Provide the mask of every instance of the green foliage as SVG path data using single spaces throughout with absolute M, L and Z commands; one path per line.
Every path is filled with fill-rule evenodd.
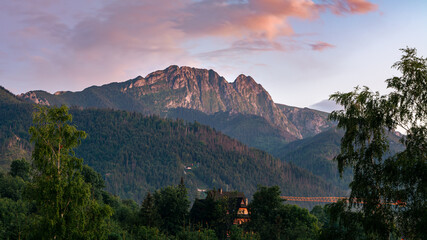
M 101 175 L 92 168 L 87 165 L 83 165 L 81 173 L 83 178 L 85 182 L 91 185 L 91 193 L 94 198 L 98 200 L 102 200 L 102 192 L 105 187 L 105 185 L 104 180 Z
M 22 178 L 18 177 L 14 177 L 10 175 L 0 175 L 0 198 L 8 198 L 14 200 L 14 201 L 21 200 L 23 195 L 26 183 Z
M 215 198 L 216 190 L 208 192 L 206 199 L 196 199 L 191 209 L 190 214 L 190 218 L 192 225 L 201 228 L 208 228 L 214 230 L 218 238 L 222 239 L 226 238 L 227 234 L 230 230 L 231 225 L 232 226 L 234 218 L 236 217 L 236 202 L 229 199 L 225 197 L 223 198 Z
M 324 207 L 323 207 L 319 205 L 315 205 L 310 212 L 310 214 L 314 215 L 318 220 L 320 228 L 328 224 L 329 222 L 329 216 Z
M 370 239 L 364 234 L 362 220 L 362 216 L 360 212 L 345 211 L 345 206 L 344 202 L 337 202 L 339 203 L 323 206 L 325 207 L 317 206 L 311 210 L 311 214 L 317 217 L 322 227 L 320 236 L 319 237 L 320 240 L 325 240 L 334 239 L 341 240 L 350 239 L 359 240 Z
M 0 173 L 0 239 L 26 239 L 29 235 L 29 227 L 33 220 L 29 216 L 31 213 L 32 206 L 31 202 L 23 200 L 26 183 L 20 174 L 7 174 Z M 11 171 L 14 173 L 23 173 L 19 171 Z
M 309 213 L 307 209 L 299 207 L 295 205 L 285 205 L 279 209 L 278 213 L 278 217 L 276 217 L 276 222 L 281 228 L 281 235 L 280 239 L 285 239 L 289 240 L 296 239 L 309 239 L 313 240 L 318 238 L 319 233 L 320 229 L 317 218 Z
M 165 235 L 166 234 L 161 233 L 159 229 L 154 227 L 143 226 L 139 226 L 136 230 L 132 239 L 139 240 L 166 240 L 171 239 Z
M 21 177 L 24 181 L 28 181 L 29 180 L 30 172 L 30 164 L 24 159 L 19 159 L 21 160 L 16 160 L 12 161 L 10 168 L 10 175 L 14 177 L 19 176 L 17 177 Z
M 139 223 L 144 226 L 153 227 L 159 227 L 160 225 L 160 220 L 161 222 L 160 216 L 155 205 L 155 200 L 151 193 L 147 193 L 147 194 L 143 202 L 142 202 L 140 211 L 139 216 Z
M 229 239 L 232 240 L 259 240 L 260 238 L 258 234 L 249 232 L 245 232 L 244 229 L 235 225 L 234 225 L 230 228 L 229 235 Z
M 118 206 L 114 209 L 114 213 L 112 217 L 115 220 L 119 222 L 123 229 L 127 230 L 127 231 L 131 232 L 132 228 L 137 224 L 137 214 L 139 210 L 139 206 L 135 201 L 128 199 L 123 200 L 119 199 L 118 199 L 120 202 Z
M 105 205 L 100 204 L 91 198 L 90 185 L 85 183 L 81 174 L 82 160 L 74 156 L 73 148 L 77 147 L 86 134 L 67 123 L 72 120 L 66 106 L 59 108 L 50 108 L 40 107 L 38 112 L 34 113 L 34 126 L 30 127 L 31 140 L 34 144 L 34 150 L 32 155 L 34 170 L 33 181 L 29 184 L 30 198 L 35 201 L 37 212 L 40 218 L 33 230 L 36 237 L 48 239 L 52 238 L 61 239 L 89 239 L 102 238 L 105 234 L 105 219 L 111 215 L 111 208 Z
M 361 210 L 363 223 L 367 235 L 383 239 L 388 238 L 395 229 L 404 237 L 410 239 L 427 239 L 427 234 L 425 226 L 427 222 L 427 174 L 427 128 L 426 124 L 427 114 L 427 59 L 416 57 L 416 49 L 403 49 L 404 54 L 399 62 L 392 66 L 401 71 L 402 76 L 392 78 L 387 80 L 387 86 L 392 89 L 391 93 L 386 95 L 371 92 L 368 87 L 356 88 L 353 92 L 332 94 L 331 98 L 343 106 L 345 110 L 333 112 L 331 118 L 338 121 L 338 127 L 343 128 L 345 133 L 341 143 L 341 152 L 337 157 L 338 165 L 341 172 L 345 166 L 353 167 L 354 179 L 350 185 L 351 189 L 351 196 L 349 210 L 353 207 L 357 207 Z M 401 127 L 406 130 L 406 135 L 401 141 L 405 148 L 402 152 L 395 154 L 390 154 L 390 144 L 387 139 L 387 135 L 397 127 Z M 388 203 L 404 203 L 398 207 Z M 363 202 L 363 205 L 353 204 Z
M 169 186 L 155 192 L 154 195 L 154 204 L 157 211 L 160 217 L 160 229 L 165 232 L 169 234 L 174 235 L 180 231 L 188 222 L 189 207 L 190 201 L 188 200 L 187 191 L 184 185 L 180 185 L 176 186 Z
M 219 239 L 216 236 L 214 230 L 204 229 L 202 230 L 197 231 L 193 231 L 185 230 L 180 232 L 176 235 L 176 239 L 179 240 L 215 240 Z
M 15 200 L 8 198 L 0 198 L 0 239 L 24 239 L 30 229 L 28 227 L 29 220 L 28 218 L 29 206 L 28 202 L 20 200 L 15 201 Z
M 253 195 L 253 200 L 249 205 L 249 209 L 251 220 L 248 225 L 248 229 L 260 234 L 261 239 L 317 239 L 320 230 L 317 218 L 312 215 L 306 210 L 294 205 L 283 205 L 284 200 L 280 198 L 280 189 L 276 186 L 271 187 L 259 187 L 257 192 Z

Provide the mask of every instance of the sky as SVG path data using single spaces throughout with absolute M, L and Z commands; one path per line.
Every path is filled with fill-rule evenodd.
M 399 49 L 407 47 L 417 48 L 419 56 L 427 57 L 427 1 L 423 0 L 191 0 L 75 0 L 71 1 L 51 0 L 0 0 L 0 85 L 17 94 L 33 90 L 44 90 L 52 93 L 63 90 L 80 91 L 90 86 L 123 81 L 174 65 L 213 69 L 232 83 L 240 73 L 251 76 L 269 92 L 275 102 L 300 107 L 331 108 L 331 104 L 325 101 L 334 92 L 349 92 L 356 86 L 368 86 L 373 90 L 387 93 L 385 80 L 400 73 L 390 67 L 402 56 Z

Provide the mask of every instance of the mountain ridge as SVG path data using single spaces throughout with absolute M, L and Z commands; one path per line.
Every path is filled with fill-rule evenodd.
M 24 99 L 40 104 L 49 105 L 61 105 L 103 108 L 109 108 L 121 110 L 137 111 L 147 115 L 154 114 L 162 115 L 171 109 L 182 108 L 197 110 L 209 114 L 220 112 L 229 112 L 233 114 L 239 113 L 259 116 L 265 118 L 268 122 L 286 135 L 291 136 L 287 142 L 302 138 L 308 133 L 302 133 L 296 124 L 289 120 L 289 116 L 272 99 L 269 93 L 251 77 L 241 73 L 233 82 L 229 82 L 212 69 L 208 70 L 183 66 L 172 65 L 165 69 L 158 70 L 148 74 L 144 77 L 140 76 L 123 82 L 115 82 L 98 86 L 92 86 L 78 92 L 58 91 L 53 94 L 43 91 L 30 91 L 19 96 Z

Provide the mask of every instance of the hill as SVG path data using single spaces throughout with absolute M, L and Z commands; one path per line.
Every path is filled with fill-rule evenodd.
M 28 141 L 29 137 L 28 131 L 28 127 L 31 123 L 31 115 L 29 115 L 33 109 L 32 105 L 24 102 L 2 87 L 0 87 L 0 164 L 0 168 L 3 169 L 8 168 L 12 160 L 23 158 L 30 159 L 30 154 L 29 152 L 31 148 Z
M 292 142 L 281 147 L 271 151 L 272 155 L 278 157 L 284 161 L 292 163 L 302 168 L 309 170 L 310 172 L 343 189 L 348 189 L 348 184 L 351 182 L 353 174 L 350 170 L 345 170 L 341 179 L 338 170 L 337 163 L 333 159 L 340 151 L 341 138 L 343 137 L 343 131 L 339 130 L 335 127 L 318 134 L 314 136 Z M 390 144 L 390 154 L 394 154 L 403 150 L 403 145 L 399 142 L 400 138 L 398 135 L 391 133 L 388 136 L 388 140 Z
M 348 184 L 350 183 L 352 174 L 348 171 L 344 172 L 343 179 L 340 178 L 336 162 L 332 160 L 340 152 L 340 143 L 343 133 L 334 128 L 316 135 L 315 136 L 292 142 L 276 150 L 271 154 L 285 161 L 290 162 L 300 167 L 304 168 L 330 182 L 345 189 L 348 188 Z

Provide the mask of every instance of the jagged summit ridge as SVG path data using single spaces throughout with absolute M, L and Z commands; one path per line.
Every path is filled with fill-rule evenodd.
M 167 108 L 176 108 L 180 107 L 194 109 L 210 114 L 221 111 L 228 111 L 232 113 L 241 113 L 262 116 L 274 125 L 288 132 L 298 138 L 302 137 L 294 125 L 288 121 L 286 117 L 275 104 L 267 91 L 251 77 L 242 74 L 237 77 L 234 82 L 230 83 L 216 72 L 212 70 L 200 69 L 188 67 L 180 67 L 173 65 L 161 71 L 157 71 L 135 81 L 122 90 L 126 92 L 129 88 L 148 86 L 148 88 L 138 92 L 137 94 L 152 94 L 168 90 L 180 90 L 184 92 L 178 100 L 174 96 L 166 97 L 168 100 L 165 106 Z
M 107 84 L 99 87 L 91 87 L 79 92 L 58 92 L 54 95 L 44 92 L 29 92 L 20 96 L 30 101 L 52 105 L 75 105 L 85 107 L 92 107 L 109 108 L 138 111 L 149 114 L 160 114 L 174 108 L 184 108 L 196 110 L 209 114 L 220 112 L 240 113 L 261 116 L 281 131 L 286 132 L 297 139 L 303 137 L 298 129 L 289 121 L 284 113 L 276 105 L 267 91 L 251 77 L 242 74 L 237 77 L 234 82 L 229 82 L 215 71 L 211 70 L 172 65 L 163 70 L 153 72 L 144 77 L 139 76 L 133 79 L 124 82 Z

